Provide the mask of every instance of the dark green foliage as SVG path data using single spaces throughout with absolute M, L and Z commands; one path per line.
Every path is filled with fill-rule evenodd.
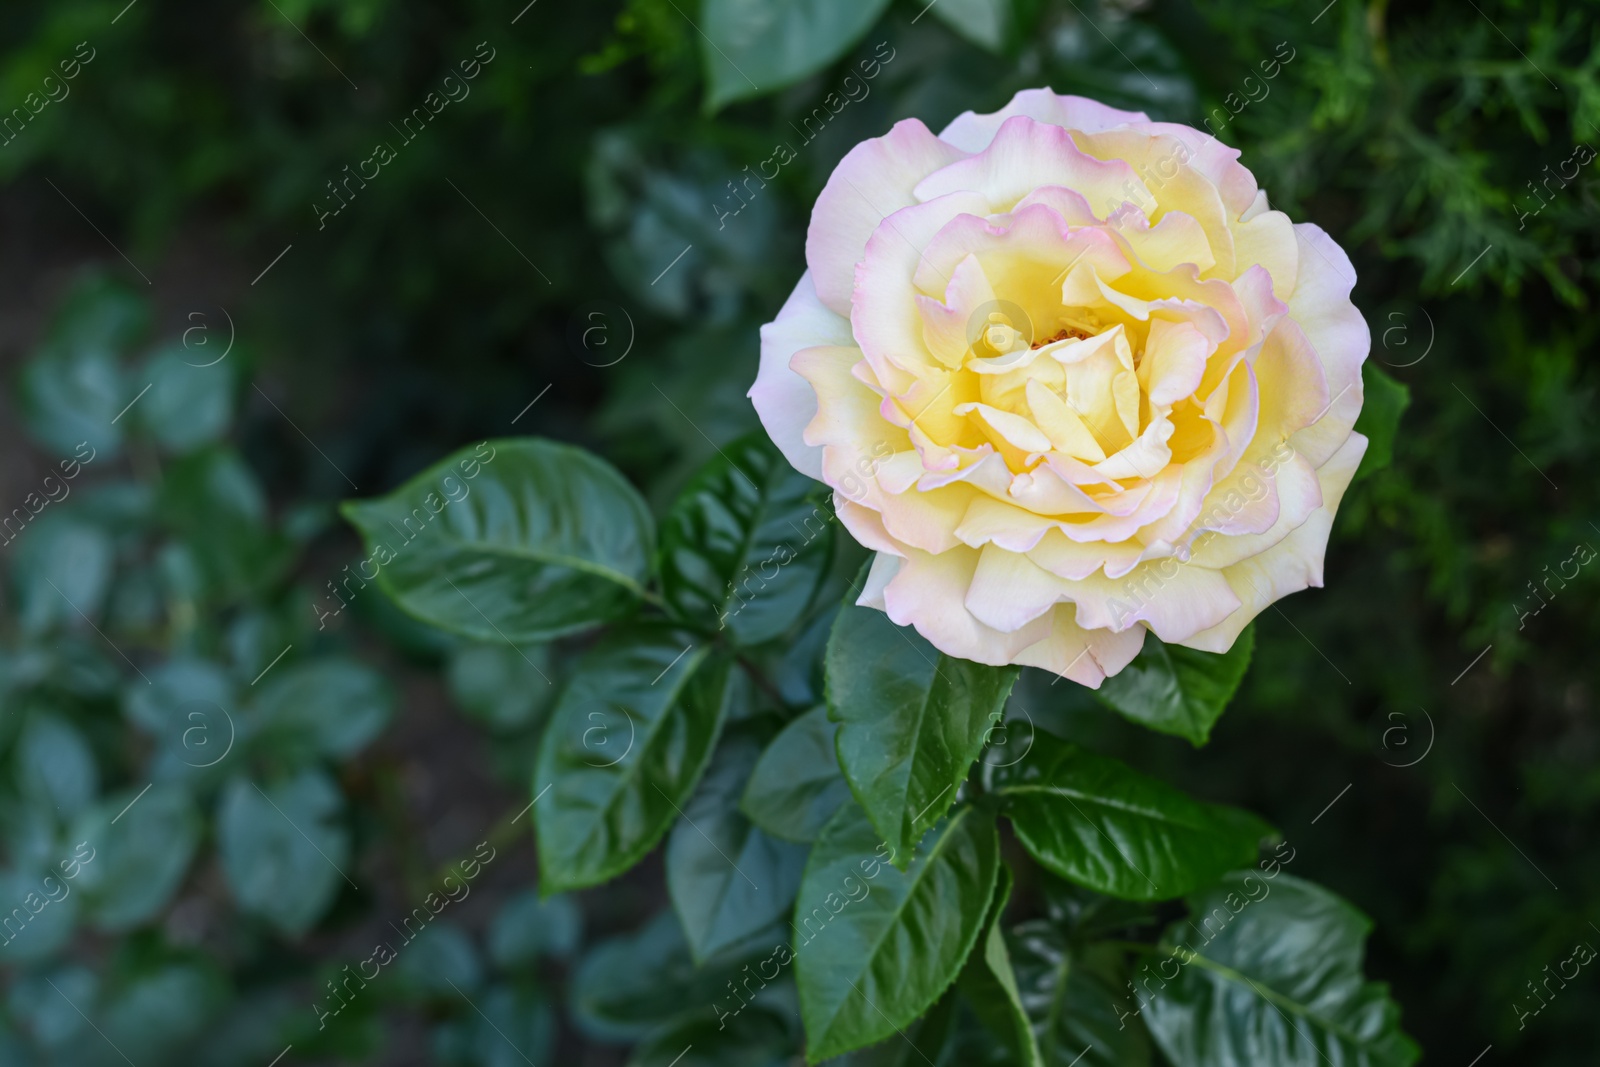
M 579 1063 L 585 1042 L 631 1043 L 639 1066 L 784 1062 L 811 1042 L 851 1066 L 1027 1062 L 1000 962 L 1003 957 L 1044 1065 L 1266 1062 L 1411 1062 L 1380 976 L 1431 1061 L 1586 1065 L 1599 993 L 1579 978 L 1519 1026 L 1534 985 L 1586 938 L 1600 787 L 1593 679 L 1594 427 L 1600 74 L 1592 3 L 1205 2 L 633 0 L 580 4 L 72 0 L 0 13 L 8 260 L 6 582 L 0 633 L 0 917 L 77 862 L 69 896 L 40 908 L 1 949 L 0 1064 L 184 1063 L 261 1067 L 294 1043 L 288 1062 Z M 811 200 L 849 146 L 912 114 L 934 126 L 1042 83 L 1210 130 L 1239 149 L 1274 205 L 1324 228 L 1351 254 L 1373 340 L 1362 425 L 1373 444 L 1336 522 L 1324 589 L 1289 599 L 1221 660 L 1156 645 L 1094 697 L 1025 671 L 1006 705 L 1003 754 L 985 700 L 967 705 L 931 788 L 877 780 L 867 820 L 848 790 L 864 776 L 846 723 L 827 722 L 819 661 L 861 551 L 843 534 L 785 534 L 788 519 L 817 515 L 813 492 L 762 444 L 749 401 L 758 334 L 796 280 Z M 501 538 L 493 554 L 459 542 L 356 577 L 372 549 L 335 520 L 346 499 L 369 536 L 402 517 L 378 505 L 440 459 L 514 434 L 535 460 L 483 511 L 440 528 Z M 1201 855 L 1170 840 L 1171 882 L 1098 814 L 1064 835 L 1019 813 L 996 766 L 1025 750 L 1088 781 L 1154 784 L 1224 841 Z M 1274 990 L 1270 1003 L 1197 959 L 1151 1003 L 1143 975 L 1219 905 L 1203 883 L 1249 855 L 1263 827 L 1183 794 L 1259 811 L 1296 844 L 1295 874 L 1327 883 L 1375 919 L 1286 874 L 1201 954 Z M 853 817 L 855 867 L 894 837 L 900 859 L 801 952 L 777 876 L 748 908 L 716 849 L 775 868 L 839 845 L 823 824 Z M 499 850 L 473 912 L 457 904 L 321 1028 L 310 1001 L 372 949 L 345 951 L 440 888 L 428 873 L 492 834 Z M 844 935 L 883 918 L 886 879 L 919 879 L 953 825 L 971 866 L 936 874 L 963 894 L 927 962 L 867 952 Z M 1199 886 L 1159 944 L 1148 910 L 1055 883 L 1028 855 L 1099 888 L 1158 898 Z M 818 1001 L 824 962 L 846 974 L 898 967 L 873 1009 Z M 530 504 L 561 491 L 590 500 L 583 536 L 563 542 Z M 796 555 L 721 631 L 727 586 L 783 549 Z M 438 798 L 481 788 L 503 820 L 457 831 Z M 468 89 L 409 139 L 393 130 L 452 72 Z M 670 855 L 599 890 L 537 902 L 532 890 L 616 877 L 664 840 Z M 596 686 L 618 633 L 685 633 L 673 648 L 642 641 Z M 1292 939 L 1328 966 L 1312 975 L 1262 953 Z M 1105 829 L 1161 887 L 1118 869 L 1116 847 L 1085 860 Z M 614 759 L 636 717 L 643 746 L 610 772 L 571 761 Z M 400 148 L 375 178 L 350 179 L 382 140 Z M 64 479 L 71 496 L 36 507 L 44 474 Z M 1018 869 L 1014 893 L 995 893 L 1000 852 Z M 552 563 L 557 544 L 604 572 Z M 1218 1004 L 1244 1029 L 1201 1026 Z M 992 837 L 1008 804 L 1018 840 Z

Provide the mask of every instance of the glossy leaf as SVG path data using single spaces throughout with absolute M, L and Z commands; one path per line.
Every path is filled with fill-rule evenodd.
M 494 985 L 480 996 L 474 996 L 474 1010 L 436 1031 L 435 1062 L 454 1064 L 471 1064 L 475 1067 L 525 1067 L 529 1064 L 549 1065 L 557 1033 L 557 1024 L 551 1002 L 538 987 L 519 985 Z
M 835 519 L 826 504 L 826 488 L 796 471 L 761 431 L 724 446 L 691 480 L 663 520 L 661 534 L 661 570 L 663 598 L 686 619 L 725 633 L 735 644 L 752 645 L 775 638 L 795 625 L 807 608 L 830 561 Z
M 753 1004 L 720 1020 L 702 1012 L 691 1013 L 674 1024 L 654 1034 L 636 1048 L 627 1062 L 627 1067 L 728 1067 L 786 1067 L 791 1064 L 795 1038 L 782 1015 Z
M 564 960 L 572 956 L 581 941 L 583 926 L 583 916 L 573 897 L 562 895 L 541 899 L 535 891 L 529 890 L 513 896 L 501 907 L 489 929 L 487 943 L 491 958 L 501 967 L 508 970 L 532 966 L 538 956 L 547 954 Z
M 1042 1067 L 1043 1061 L 1021 995 L 1003 930 L 1003 914 L 1010 898 L 1013 882 L 1011 871 L 1002 864 L 993 901 L 990 906 L 984 933 L 959 978 L 959 988 L 991 1032 L 1003 1042 L 1012 1061 L 1022 1067 Z
M 729 983 L 748 964 L 759 971 L 759 961 L 767 959 L 783 933 L 775 931 L 773 944 L 753 943 L 697 967 L 692 961 L 676 915 L 668 908 L 635 932 L 597 943 L 584 955 L 573 972 L 570 1001 L 574 1021 L 583 1032 L 602 1041 L 623 1042 L 638 1040 L 660 1026 L 683 1016 L 730 1013 L 741 1003 L 729 989 Z
M 935 1003 L 958 976 L 984 926 L 998 875 L 998 838 L 987 815 L 966 806 L 929 832 L 908 870 L 901 872 L 886 862 L 894 856 L 857 805 L 847 805 L 825 826 L 808 862 L 794 915 L 795 967 L 809 1060 L 814 1062 L 894 1036 Z
M 15 753 L 15 781 L 25 794 L 65 818 L 71 818 L 94 800 L 98 792 L 99 778 L 94 756 L 82 734 L 66 720 L 54 715 L 36 714 L 29 717 L 18 738 Z
M 112 795 L 83 814 L 73 825 L 72 838 L 80 864 L 77 882 L 89 900 L 91 916 L 103 930 L 123 930 L 150 920 L 166 905 L 188 869 L 201 835 L 201 819 L 190 797 L 181 789 L 159 783 L 140 795 L 140 789 L 129 789 Z
M 991 773 L 991 789 L 1000 796 L 1017 835 L 1030 854 L 1053 873 L 1098 892 L 1130 900 L 1160 900 L 1180 896 L 1236 867 L 1254 861 L 1260 838 L 1271 832 L 1268 826 L 1246 812 L 1194 800 L 1171 786 L 1139 773 L 1120 762 L 1057 739 L 1041 730 L 1027 759 Z
M 643 593 L 651 562 L 653 530 L 648 510 L 638 492 L 610 465 L 585 450 L 537 438 L 496 440 L 461 450 L 412 478 L 385 497 L 344 503 L 341 511 L 362 533 L 367 554 L 359 569 L 376 572 L 376 584 L 409 613 L 433 625 L 486 641 L 542 641 L 615 620 L 631 612 Z
M 703 53 L 708 83 L 707 106 L 713 110 L 731 101 L 773 92 L 819 71 L 841 56 L 865 34 L 888 6 L 888 0 L 707 0 L 703 7 Z
M 56 954 L 70 942 L 81 910 L 83 896 L 75 891 L 72 880 L 63 878 L 65 871 L 75 869 L 50 867 L 45 874 L 16 871 L 0 871 L 0 900 L 7 902 L 7 909 L 0 913 L 0 954 L 12 965 L 46 959 Z
M 212 353 L 198 347 L 193 351 L 176 344 L 159 350 L 132 378 L 151 387 L 130 412 L 130 418 L 165 449 L 183 453 L 219 439 L 228 429 L 233 417 L 236 362 L 225 361 L 203 366 L 222 352 L 220 343 Z
M 227 992 L 215 967 L 186 963 L 158 965 L 137 973 L 105 1004 L 99 1025 L 102 1035 L 93 1036 L 104 1047 L 114 1043 L 116 1060 L 98 1059 L 93 1043 L 86 1041 L 88 1055 L 78 1063 L 169 1063 L 183 1060 L 182 1051 L 208 1024 L 225 1003 Z
M 1133 662 L 1103 683 L 1096 696 L 1127 718 L 1158 731 L 1185 738 L 1198 748 L 1207 742 L 1211 730 L 1225 709 L 1248 669 L 1254 645 L 1254 625 L 1246 627 L 1227 653 L 1215 654 L 1161 642 L 1154 634 L 1147 634 L 1143 648 Z
M 705 639 L 660 627 L 615 631 L 585 657 L 559 697 L 540 747 L 533 783 L 542 893 L 595 885 L 628 869 L 648 852 L 677 819 L 704 770 L 724 721 L 729 693 L 729 663 L 713 655 Z
M 481 987 L 485 977 L 485 969 L 472 938 L 460 925 L 448 919 L 431 923 L 418 929 L 414 918 L 404 929 L 396 928 L 394 940 L 385 939 L 399 957 L 394 973 L 403 996 L 416 1001 L 458 995 L 453 988 L 471 991 Z
M 259 915 L 288 936 L 300 936 L 316 922 L 331 903 L 346 875 L 341 869 L 348 862 L 349 834 L 338 822 L 343 799 L 334 783 L 319 771 L 305 771 L 297 777 L 265 787 L 242 777 L 230 781 L 219 803 L 217 819 L 218 844 L 229 887 L 243 909 Z
M 738 810 L 737 799 L 761 750 L 751 738 L 734 736 L 721 745 L 703 781 L 671 833 L 666 852 L 667 885 L 693 955 L 698 961 L 730 947 L 780 921 L 793 903 L 808 851 L 804 846 L 770 837 Z
M 824 824 L 850 796 L 849 788 L 839 769 L 834 742 L 838 727 L 829 720 L 826 707 L 819 706 L 793 720 L 767 745 L 750 776 L 740 805 L 745 814 L 764 831 L 783 840 L 808 843 L 814 840 Z
M 105 276 L 90 276 L 77 284 L 56 317 L 41 352 L 23 368 L 19 390 L 20 408 L 29 431 L 44 447 L 67 457 L 83 442 L 96 454 L 114 457 L 123 441 L 121 415 L 142 389 L 120 366 L 120 355 L 140 337 L 148 323 L 148 305 L 123 286 Z
M 1399 1029 L 1399 1010 L 1382 983 L 1365 982 L 1362 972 L 1363 946 L 1372 922 L 1351 905 L 1323 888 L 1283 873 L 1270 880 L 1253 871 L 1231 873 L 1218 885 L 1189 899 L 1190 919 L 1171 924 L 1163 941 L 1162 975 L 1176 966 L 1179 973 L 1153 993 L 1143 1015 L 1158 1044 L 1177 1067 L 1245 1067 L 1266 1063 L 1288 1067 L 1304 1067 L 1332 1063 L 1354 1067 L 1407 1067 L 1419 1058 L 1418 1046 Z
M 337 758 L 349 758 L 372 741 L 389 721 L 393 711 L 394 693 L 384 677 L 373 669 L 355 661 L 330 657 L 297 664 L 279 664 L 260 680 L 260 692 L 254 705 L 255 728 L 261 731 L 266 742 L 280 752 L 302 751 Z
M 838 615 L 825 655 L 829 717 L 841 724 L 835 741 L 839 762 L 855 796 L 903 868 L 910 860 L 913 845 L 949 808 L 996 722 L 1018 673 L 1016 669 L 991 667 L 944 655 L 913 630 L 897 626 L 881 611 L 846 605 Z
M 159 515 L 181 538 L 202 582 L 202 589 L 217 599 L 234 597 L 269 586 L 289 560 L 289 545 L 271 526 L 265 489 L 241 455 L 230 448 L 215 448 L 189 454 L 166 469 L 160 493 Z
M 1032 920 L 1015 928 L 1009 942 L 1022 1002 L 1033 1027 L 1044 1067 L 1147 1067 L 1152 1062 L 1151 1041 L 1138 1019 L 1139 1004 L 1126 989 L 1126 968 L 1119 953 L 1106 945 L 1075 948 L 1064 930 L 1048 920 Z
M 944 995 L 925 1013 L 909 1025 L 902 1027 L 899 1035 L 828 1061 L 825 1067 L 925 1067 L 930 1062 L 942 1067 L 979 1067 L 974 1058 L 960 1059 L 961 1036 L 958 1025 L 961 1015 L 959 999 L 953 990 Z M 981 1067 L 995 1067 L 987 1059 Z
M 115 549 L 112 537 L 101 527 L 78 521 L 65 511 L 58 515 L 46 510 L 38 521 L 25 528 L 11 563 L 16 582 L 19 620 L 24 631 L 39 635 L 54 627 L 89 629 L 90 622 L 100 620 L 115 571 Z M 38 495 L 31 492 L 24 500 L 32 502 Z

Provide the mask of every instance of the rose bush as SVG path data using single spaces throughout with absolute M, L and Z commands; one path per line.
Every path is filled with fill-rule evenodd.
M 1355 275 L 1345 252 L 1321 229 L 1274 211 L 1236 151 L 1193 129 L 1042 89 L 1023 91 L 996 114 L 963 113 L 937 136 L 912 118 L 847 153 L 817 199 L 806 240 L 807 269 L 775 320 L 763 327 L 759 375 L 749 394 L 769 434 L 795 468 L 832 486 L 839 519 L 876 557 L 858 601 L 913 627 L 944 653 L 988 664 L 1036 665 L 1094 687 L 1134 659 L 1148 629 L 1167 642 L 1224 652 L 1255 615 L 1284 595 L 1319 584 L 1331 519 L 1368 443 L 1352 428 L 1361 409 L 1369 329 L 1349 298 Z

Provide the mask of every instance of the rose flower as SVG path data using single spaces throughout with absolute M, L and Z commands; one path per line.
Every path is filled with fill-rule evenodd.
M 832 174 L 814 207 L 806 243 L 807 270 L 774 321 L 762 328 L 760 370 L 750 395 L 767 431 L 795 468 L 832 486 L 839 520 L 875 557 L 859 600 L 914 628 L 944 653 L 983 663 L 1034 665 L 1094 687 L 1135 658 L 1149 629 L 1163 641 L 1221 653 L 1267 604 L 1308 586 L 1320 586 L 1331 519 L 1368 443 L 1351 429 L 1362 406 L 1361 366 L 1370 347 L 1367 325 L 1348 297 L 1355 279 L 1348 257 L 1323 230 L 1274 211 L 1235 150 L 1196 130 L 1045 90 L 1025 90 L 994 115 L 962 114 L 937 136 L 913 119 L 851 149 Z

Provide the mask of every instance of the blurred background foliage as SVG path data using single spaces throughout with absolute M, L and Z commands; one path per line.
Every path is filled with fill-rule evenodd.
M 1243 154 L 1276 206 L 1325 228 L 1352 253 L 1376 361 L 1410 390 L 1393 464 L 1351 491 L 1335 529 L 1327 590 L 1297 596 L 1263 618 L 1246 687 L 1204 750 L 1131 728 L 1082 694 L 1025 675 L 1027 707 L 1144 769 L 1262 813 L 1298 848 L 1295 872 L 1333 888 L 1376 919 L 1368 972 L 1389 982 L 1431 1060 L 1587 1064 L 1600 987 L 1585 975 L 1520 1028 L 1512 1001 L 1595 930 L 1600 788 L 1593 680 L 1595 568 L 1566 569 L 1600 538 L 1595 433 L 1596 144 L 1600 144 L 1600 4 L 1301 1 L 959 0 L 795 4 L 764 0 L 405 4 L 389 0 L 69 0 L 0 10 L 0 253 L 4 395 L 5 609 L 0 625 L 0 911 L 19 906 L 86 841 L 95 857 L 0 948 L 0 1064 L 62 1064 L 135 1063 L 264 1064 L 292 1042 L 294 1062 L 511 1064 L 511 1043 L 537 1062 L 623 1063 L 632 1040 L 652 1065 L 681 1030 L 691 965 L 665 901 L 659 861 L 581 900 L 539 900 L 523 807 L 537 729 L 579 641 L 519 654 L 434 633 L 368 594 L 325 616 L 359 545 L 334 514 L 339 499 L 382 492 L 464 442 L 524 432 L 584 443 L 623 467 L 658 508 L 714 448 L 757 425 L 743 393 L 755 374 L 758 326 L 773 316 L 798 275 L 809 203 L 844 150 L 909 115 L 938 126 L 1040 84 L 1210 129 Z M 483 841 L 496 855 L 393 967 L 318 1028 L 336 983 Z M 451 99 L 411 140 L 397 129 L 433 92 Z M 376 176 L 334 190 L 381 142 L 394 146 Z M 771 181 L 749 180 L 782 144 L 791 151 Z M 1037 887 L 1021 886 L 1016 916 L 1044 913 Z

